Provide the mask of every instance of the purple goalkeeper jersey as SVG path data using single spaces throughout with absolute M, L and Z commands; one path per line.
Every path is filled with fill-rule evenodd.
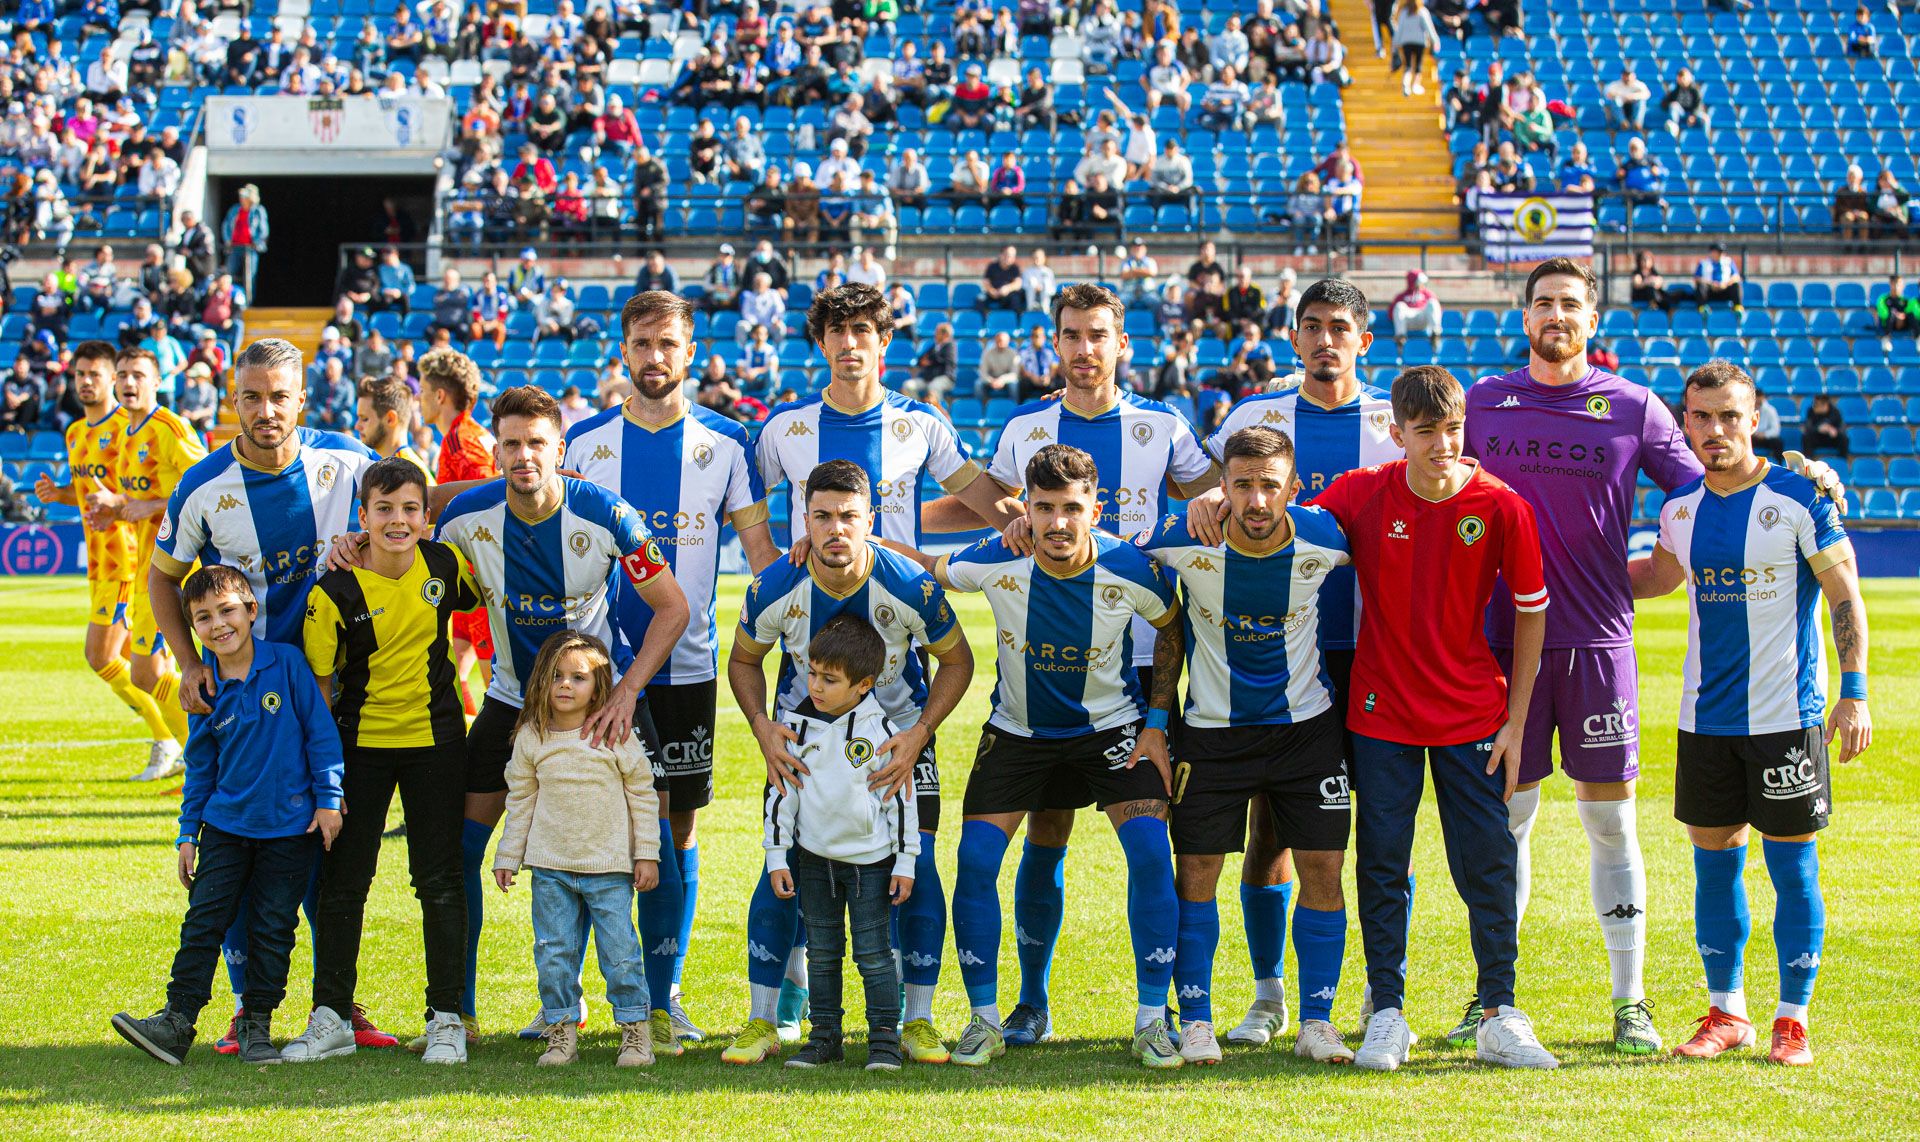
M 1554 604 L 1547 612 L 1546 646 L 1554 649 L 1631 646 L 1634 609 L 1627 567 L 1627 546 L 1634 509 L 1637 472 L 1644 470 L 1657 487 L 1669 492 L 1703 473 L 1667 407 L 1647 387 L 1595 368 L 1574 384 L 1556 386 L 1539 383 L 1525 369 L 1481 379 L 1466 391 L 1466 452 L 1528 501 L 1535 511 L 1547 583 Z M 1502 648 L 1512 644 L 1513 612 L 1508 595 L 1497 590 L 1488 612 L 1488 640 Z

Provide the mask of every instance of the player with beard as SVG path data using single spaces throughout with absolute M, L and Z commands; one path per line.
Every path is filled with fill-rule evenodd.
M 718 644 L 714 602 L 723 527 L 733 526 L 752 570 L 759 573 L 780 555 L 770 535 L 766 497 L 747 434 L 739 423 L 687 400 L 683 388 L 697 350 L 691 304 L 670 291 L 644 291 L 627 300 L 621 312 L 621 358 L 633 391 L 625 402 L 578 423 L 566 435 L 571 467 L 630 503 L 661 546 L 688 601 L 690 621 L 669 659 L 647 685 L 647 699 L 661 743 L 666 785 L 659 790 L 663 856 L 658 887 L 638 895 L 640 937 L 646 950 L 649 991 L 656 999 L 652 1030 L 655 1053 L 680 1054 L 680 1041 L 704 1038 L 680 1004 L 679 984 L 693 926 L 699 879 L 696 812 L 712 802 Z M 621 593 L 615 601 L 615 626 L 633 643 L 643 638 L 653 611 L 638 593 Z M 531 1024 L 522 1037 L 537 1037 L 539 1028 Z
M 363 444 L 382 458 L 399 457 L 412 463 L 424 473 L 429 490 L 434 486 L 435 475 L 409 443 L 409 430 L 413 417 L 413 397 L 408 385 L 397 377 L 363 377 L 358 386 L 355 433 Z

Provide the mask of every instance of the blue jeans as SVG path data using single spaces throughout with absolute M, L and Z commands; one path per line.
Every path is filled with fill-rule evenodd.
M 1517 950 L 1517 845 L 1509 831 L 1502 773 L 1485 774 L 1492 738 L 1452 746 L 1418 747 L 1355 734 L 1352 784 L 1356 811 L 1356 878 L 1365 956 L 1376 1010 L 1402 1007 L 1409 913 L 1408 876 L 1417 812 L 1423 795 L 1426 769 L 1431 766 L 1450 872 L 1469 914 L 1471 944 L 1478 967 L 1478 997 L 1487 1008 L 1513 1004 Z
M 587 874 L 536 868 L 532 870 L 532 923 L 535 936 L 534 956 L 544 1017 L 550 1023 L 577 1019 L 581 995 L 579 972 L 589 925 L 616 1023 L 644 1022 L 650 1015 L 650 998 L 644 974 L 644 958 L 632 917 L 634 890 L 630 873 Z
M 842 971 L 850 928 L 853 957 L 863 981 L 870 1041 L 898 1040 L 900 1009 L 899 981 L 893 957 L 889 887 L 894 861 L 890 858 L 864 866 L 831 860 L 797 847 L 790 850 L 790 865 L 807 934 L 810 1015 L 813 1037 L 839 1040 L 844 1018 Z
M 245 912 L 247 936 L 243 1004 L 251 1015 L 267 1018 L 284 998 L 299 909 L 314 874 L 320 850 L 318 834 L 272 839 L 246 838 L 203 823 L 199 837 L 196 869 L 167 992 L 168 1007 L 192 1018 L 209 1002 L 212 977 L 225 934 Z

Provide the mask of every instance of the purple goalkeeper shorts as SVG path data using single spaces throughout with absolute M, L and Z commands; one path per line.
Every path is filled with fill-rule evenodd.
M 1605 648 L 1565 648 L 1544 650 L 1532 695 L 1522 748 L 1519 782 L 1537 782 L 1552 775 L 1554 738 L 1558 735 L 1562 770 L 1576 781 L 1613 783 L 1638 777 L 1637 668 L 1633 646 Z M 1493 648 L 1503 672 L 1511 673 L 1511 648 Z

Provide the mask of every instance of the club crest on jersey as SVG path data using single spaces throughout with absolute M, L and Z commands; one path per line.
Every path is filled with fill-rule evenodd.
M 1478 542 L 1486 534 L 1486 526 L 1483 520 L 1476 515 L 1470 515 L 1462 518 L 1458 523 L 1456 530 L 1460 538 L 1466 545 L 1471 546 Z
M 616 458 L 612 449 L 606 443 L 599 443 L 588 458 L 588 462 L 610 461 Z
M 445 596 L 446 586 L 445 582 L 436 576 L 428 579 L 422 586 L 422 598 L 431 606 L 438 606 Z
M 261 706 L 268 714 L 277 714 L 282 702 L 281 696 L 277 692 L 269 691 L 261 698 Z
M 894 623 L 896 616 L 892 607 L 887 604 L 881 604 L 874 609 L 874 621 L 881 626 L 889 626 Z
M 699 469 L 704 470 L 710 466 L 714 457 L 712 448 L 707 443 L 699 443 L 692 451 L 692 458 L 694 463 Z
M 865 738 L 853 738 L 846 743 L 845 750 L 845 756 L 856 768 L 866 764 L 874 758 L 874 744 Z
M 321 467 L 316 476 L 316 482 L 319 488 L 323 490 L 331 489 L 338 477 L 338 465 L 330 462 Z
M 1317 557 L 1309 556 L 1298 564 L 1298 572 L 1301 578 L 1310 579 L 1321 573 L 1326 565 Z
M 1118 606 L 1121 601 L 1123 593 L 1120 587 L 1113 585 L 1109 585 L 1101 589 L 1101 599 L 1105 605 L 1111 607 Z
M 1586 411 L 1596 419 L 1604 419 L 1609 415 L 1611 406 L 1610 401 L 1606 396 L 1597 394 L 1590 397 L 1586 403 Z
M 1377 432 L 1385 431 L 1389 424 L 1389 413 L 1385 410 L 1377 410 L 1369 414 L 1369 420 L 1372 428 Z
M 1777 507 L 1770 505 L 1761 509 L 1757 516 L 1757 520 L 1763 530 L 1770 530 L 1780 522 L 1780 512 Z
M 1149 445 L 1155 437 L 1155 431 L 1152 425 L 1143 421 L 1135 424 L 1130 431 L 1132 437 L 1136 443 L 1144 447 Z
M 890 430 L 893 436 L 898 440 L 904 442 L 912 435 L 913 427 L 910 421 L 904 418 L 900 418 L 893 421 Z
M 568 541 L 569 547 L 576 556 L 585 556 L 590 546 L 590 540 L 585 532 L 577 530 L 570 534 Z

